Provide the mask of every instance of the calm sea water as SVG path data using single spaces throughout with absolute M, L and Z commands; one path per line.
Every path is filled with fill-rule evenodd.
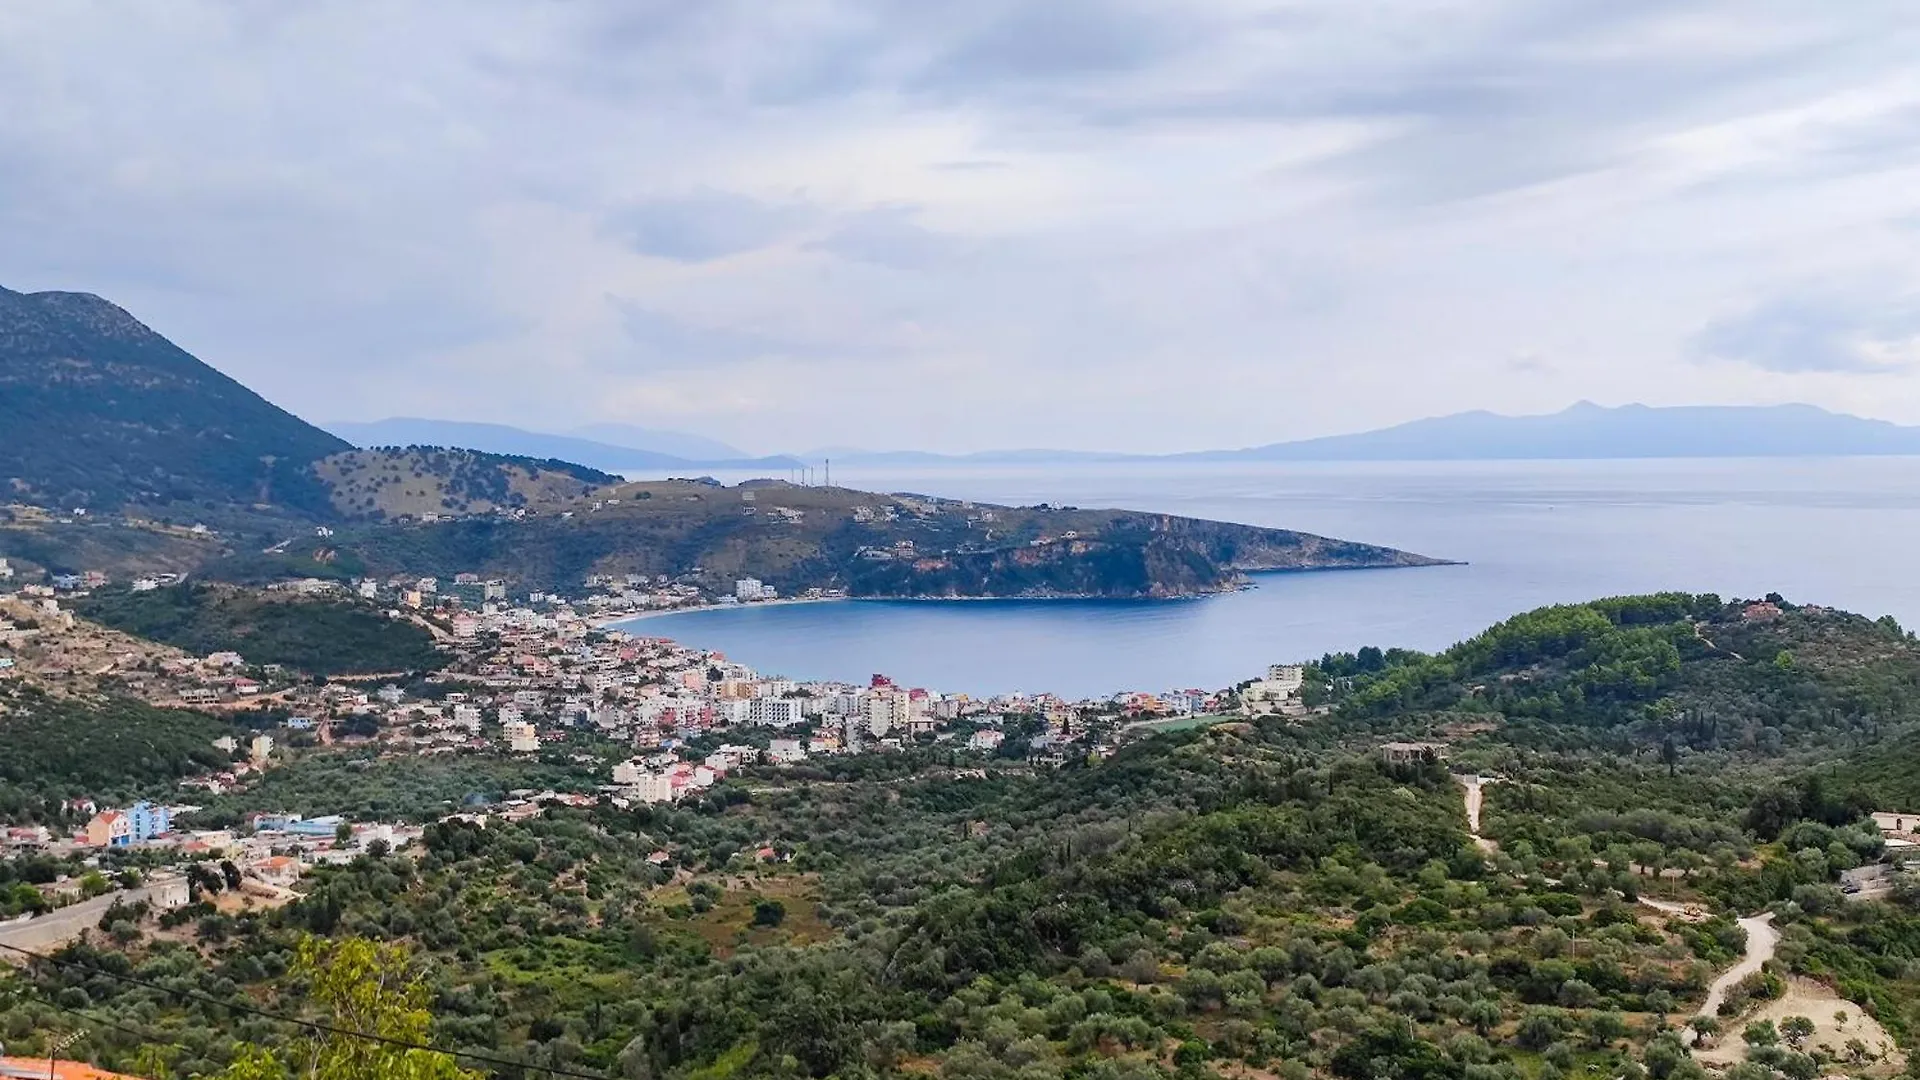
M 1366 645 L 1439 649 L 1515 612 L 1549 603 L 1666 589 L 1755 597 L 1771 591 L 1920 626 L 1920 458 L 1672 461 L 1138 465 L 903 472 L 836 468 L 836 483 L 873 490 L 908 491 L 1002 503 L 1124 507 L 1290 528 L 1469 561 L 1456 567 L 1260 575 L 1252 591 L 1196 600 L 1156 602 L 1084 601 L 855 602 L 707 611 L 644 620 L 632 629 L 710 647 L 770 674 L 863 681 L 874 672 L 946 692 L 1050 691 L 1078 697 L 1125 689 L 1214 688 L 1259 674 L 1268 665 Z

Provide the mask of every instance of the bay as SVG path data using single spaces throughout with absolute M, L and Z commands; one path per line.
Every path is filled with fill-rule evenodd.
M 1405 463 L 1147 464 L 885 470 L 834 469 L 836 483 L 869 490 L 906 491 L 1000 503 L 1123 507 L 1302 530 L 1466 561 L 1467 566 L 1257 575 L 1254 590 L 1181 601 L 864 601 L 708 610 L 633 621 L 624 628 L 719 650 L 768 674 L 854 681 L 882 672 L 904 683 L 952 692 L 1050 691 L 1077 698 L 1128 689 L 1217 688 L 1260 674 L 1268 663 L 1295 661 L 1369 644 L 1437 650 L 1516 612 L 1551 603 L 1668 589 L 1752 597 L 1772 592 L 1920 626 L 1920 574 L 1915 573 L 1916 541 L 1920 541 L 1920 458 Z

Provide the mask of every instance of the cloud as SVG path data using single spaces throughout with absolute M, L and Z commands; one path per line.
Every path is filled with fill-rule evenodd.
M 163 10 L 78 0 L 1 12 L 0 286 L 98 291 L 239 379 L 309 416 L 444 415 L 566 429 L 647 403 L 634 422 L 699 429 L 761 451 L 820 443 L 820 425 L 853 418 L 865 443 L 963 450 L 1032 442 L 1155 450 L 1268 442 L 1471 408 L 1554 409 L 1569 400 L 1772 401 L 1790 395 L 1920 422 L 1909 265 L 1920 200 L 1920 27 L 1897 0 L 1818 6 L 1726 0 L 1623 0 L 1617 3 L 1197 0 L 1174 8 L 1141 0 L 798 0 L 587 0 L 561 5 L 465 0 L 240 8 L 219 0 L 177 0 Z M 1729 312 L 1726 297 L 1771 298 Z
M 618 311 L 627 347 L 623 352 L 644 362 L 649 369 L 712 368 L 768 355 L 795 351 L 794 347 L 768 334 L 736 327 L 703 325 L 653 310 L 631 300 L 609 296 L 608 300 Z
M 1910 370 L 1920 363 L 1920 301 L 1910 297 L 1876 301 L 1861 299 L 1857 294 L 1826 294 L 1790 295 L 1766 301 L 1739 314 L 1710 323 L 1698 336 L 1695 346 L 1702 357 L 1745 364 L 1771 373 L 1891 374 Z
M 950 237 L 942 236 L 917 224 L 914 210 L 903 207 L 881 207 L 847 216 L 823 238 L 808 244 L 810 250 L 825 252 L 850 260 L 899 269 L 919 269 L 963 258 L 969 246 Z
M 692 194 L 651 199 L 628 205 L 609 217 L 605 228 L 637 252 L 685 262 L 703 262 L 753 251 L 773 243 L 810 217 L 806 208 L 765 203 L 741 195 L 705 189 Z

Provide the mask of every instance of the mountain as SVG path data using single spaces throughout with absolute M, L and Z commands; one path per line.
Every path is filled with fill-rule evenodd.
M 707 446 L 721 453 L 695 458 L 656 450 L 574 436 L 536 432 L 505 425 L 403 417 L 367 422 L 339 422 L 327 424 L 329 431 L 361 447 L 400 446 L 460 447 L 495 454 L 542 459 L 560 459 L 607 471 L 692 471 L 712 469 L 761 469 L 785 471 L 795 463 L 786 457 L 749 458 L 726 445 L 674 433 L 658 433 L 677 445 L 692 448 Z M 603 425 L 599 428 L 638 433 L 645 430 L 617 425 Z
M 282 410 L 184 351 L 118 307 L 95 295 L 65 292 L 17 293 L 0 287 L 0 466 L 8 498 L 49 506 L 109 509 L 127 505 L 193 501 L 244 504 L 274 502 L 303 508 L 324 504 L 324 496 L 305 469 L 311 461 L 350 448 L 344 441 Z
M 838 464 L 912 467 L 963 464 L 1061 464 L 1081 462 L 1585 459 L 1920 455 L 1920 428 L 1830 412 L 1812 405 L 1651 407 L 1635 404 L 1609 408 L 1583 401 L 1555 414 L 1516 416 L 1476 411 L 1418 420 L 1383 429 L 1236 449 L 1153 455 L 1113 452 L 1019 449 L 948 455 L 917 451 L 815 450 L 806 460 L 829 456 Z
M 567 434 L 616 446 L 665 454 L 689 460 L 727 460 L 748 459 L 754 456 L 724 442 L 684 432 L 654 429 L 619 423 L 601 423 L 574 428 Z
M 1652 407 L 1634 404 L 1610 408 L 1582 402 L 1555 414 L 1512 417 L 1480 411 L 1420 420 L 1375 431 L 1272 444 L 1248 449 L 1175 455 L 1176 459 L 1217 461 L 1348 460 L 1586 459 L 1597 458 L 1848 456 L 1920 454 L 1920 429 L 1835 413 L 1809 405 Z

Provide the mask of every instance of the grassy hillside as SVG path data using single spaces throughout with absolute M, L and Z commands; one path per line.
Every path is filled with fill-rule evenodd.
M 564 461 L 528 458 L 441 447 L 383 447 L 342 452 L 315 463 L 314 472 L 327 487 L 332 507 L 345 517 L 387 518 L 481 514 L 519 507 L 544 507 L 575 502 L 599 487 L 620 483 L 617 476 Z
M 120 590 L 97 593 L 72 605 L 79 614 L 109 627 L 201 655 L 232 650 L 254 664 L 276 664 L 314 675 L 363 674 L 429 670 L 442 666 L 445 657 L 433 648 L 431 633 L 413 623 L 388 618 L 378 607 L 356 601 L 268 593 L 225 585 L 192 582 L 141 593 Z

